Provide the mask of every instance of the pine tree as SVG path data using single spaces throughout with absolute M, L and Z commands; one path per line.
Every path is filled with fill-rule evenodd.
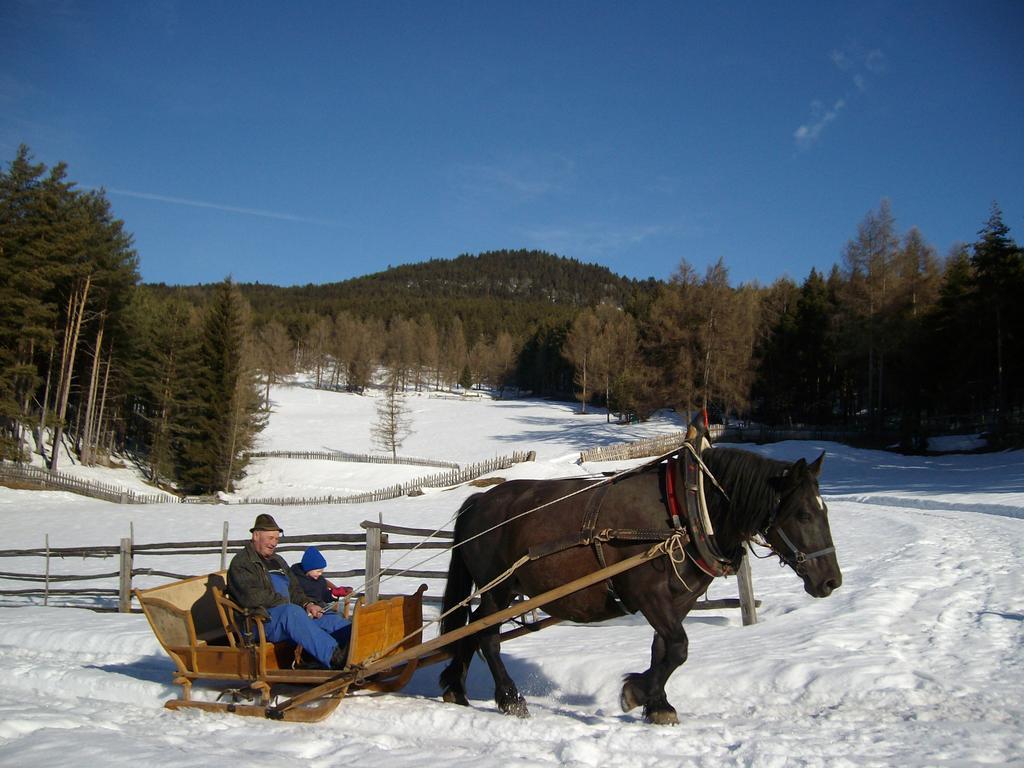
M 188 428 L 188 395 L 198 353 L 198 340 L 201 335 L 200 318 L 179 293 L 166 297 L 158 296 L 147 290 L 140 290 L 135 293 L 125 321 L 135 332 L 129 336 L 125 357 L 129 362 L 126 368 L 129 419 L 127 429 L 139 462 L 146 466 L 150 481 L 172 481 L 176 477 L 177 457 Z
M 1024 348 L 1024 332 L 1020 331 L 1024 315 L 1019 308 L 1021 294 L 1024 289 L 1024 253 L 1009 236 L 1009 229 L 1003 221 L 999 205 L 993 204 L 990 217 L 979 233 L 981 239 L 974 244 L 971 260 L 973 266 L 979 306 L 980 316 L 986 320 L 987 332 L 984 336 L 989 353 L 986 367 L 990 378 L 993 395 L 992 399 L 999 431 L 1005 434 L 1009 413 L 1008 393 L 1017 377 L 1008 375 L 1008 364 L 1016 371 L 1022 370 L 1019 357 Z
M 37 354 L 45 354 L 52 346 L 52 326 L 56 313 L 52 300 L 47 300 L 56 278 L 56 265 L 37 246 L 44 235 L 45 221 L 41 206 L 44 165 L 32 163 L 26 146 L 22 145 L 7 171 L 0 171 L 0 458 L 21 458 L 22 435 L 26 420 L 25 400 L 40 384 Z
M 229 278 L 219 284 L 203 319 L 203 332 L 189 392 L 185 420 L 187 431 L 182 435 L 179 452 L 179 479 L 186 489 L 202 493 L 232 491 L 234 482 L 243 476 L 247 455 L 257 434 L 265 424 L 265 415 L 261 413 L 258 383 L 252 366 L 248 338 L 247 308 L 239 291 Z
M 101 372 L 112 368 L 111 345 L 125 336 L 119 317 L 138 278 L 137 258 L 122 222 L 114 218 L 102 191 L 80 192 L 66 177 L 66 166 L 60 162 L 46 174 L 45 166 L 31 163 L 28 149 L 23 144 L 7 172 L 0 173 L 0 445 L 0 452 L 18 446 L 26 424 L 39 425 L 37 444 L 42 452 L 41 428 L 53 421 L 55 447 L 59 447 L 70 416 L 85 430 L 74 438 L 87 437 L 86 453 L 94 447 L 110 415 L 104 394 L 111 378 L 104 372 L 102 390 L 100 384 Z M 48 460 L 55 470 L 61 451 L 53 450 Z M 78 369 L 83 358 L 91 373 Z

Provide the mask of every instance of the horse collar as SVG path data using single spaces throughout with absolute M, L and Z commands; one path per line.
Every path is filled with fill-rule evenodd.
M 726 557 L 719 548 L 714 536 L 714 530 L 708 515 L 703 481 L 705 472 L 709 472 L 700 460 L 697 450 L 687 443 L 684 450 L 669 458 L 666 470 L 666 500 L 674 527 L 679 527 L 680 510 L 685 516 L 690 542 L 687 553 L 696 566 L 711 577 L 734 575 L 738 566 L 738 557 Z M 680 485 L 683 499 L 680 504 Z

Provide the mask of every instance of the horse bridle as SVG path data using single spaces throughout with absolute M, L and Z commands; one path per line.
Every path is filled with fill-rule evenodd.
M 778 502 L 769 516 L 766 524 L 760 532 L 764 545 L 780 558 L 780 566 L 788 565 L 800 576 L 806 575 L 806 562 L 835 552 L 835 546 L 826 547 L 811 553 L 805 553 L 796 547 L 779 523 L 779 518 L 785 496 L 780 496 Z M 768 535 L 773 528 L 784 543 L 790 549 L 791 557 L 780 551 L 769 540 Z

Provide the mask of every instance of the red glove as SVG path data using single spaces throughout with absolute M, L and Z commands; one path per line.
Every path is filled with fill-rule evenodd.
M 352 588 L 347 586 L 339 586 L 331 589 L 331 593 L 332 597 L 339 598 L 344 597 L 352 593 Z

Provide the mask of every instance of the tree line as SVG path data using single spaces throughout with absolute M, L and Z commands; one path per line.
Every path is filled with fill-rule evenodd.
M 49 169 L 33 160 L 27 147 L 21 145 L 14 160 L 0 174 L 0 458 L 23 460 L 29 450 L 41 455 L 51 470 L 70 459 L 93 465 L 120 451 L 146 467 L 151 480 L 172 482 L 191 492 L 208 493 L 229 488 L 242 475 L 245 454 L 262 424 L 246 302 L 230 281 L 216 287 L 202 309 L 152 294 L 139 286 L 138 256 L 123 222 L 115 218 L 103 191 L 77 189 L 62 162 Z
M 985 424 L 1005 443 L 1019 442 L 1024 383 L 1024 318 L 1018 297 L 1024 285 L 1024 258 L 994 204 L 975 241 L 940 257 L 918 229 L 900 233 L 888 201 L 866 214 L 827 275 L 814 270 L 800 284 L 783 277 L 769 285 L 731 285 L 724 260 L 699 273 L 683 259 L 668 281 L 628 280 L 602 267 L 535 251 L 501 251 L 398 267 L 343 283 L 287 288 L 232 283 L 178 287 L 139 284 L 138 256 L 123 222 L 114 217 L 103 192 L 77 190 L 62 163 L 47 170 L 23 147 L 0 175 L 0 455 L 18 459 L 35 450 L 55 469 L 64 454 L 89 464 L 119 453 L 141 464 L 153 480 L 202 494 L 229 489 L 244 473 L 245 454 L 267 418 L 270 388 L 280 377 L 307 370 L 314 386 L 360 393 L 384 381 L 387 391 L 485 388 L 501 396 L 511 388 L 539 396 L 577 398 L 583 409 L 596 404 L 622 419 L 645 418 L 663 406 L 781 425 L 851 426 L 879 439 L 897 434 L 908 448 L 935 429 Z

